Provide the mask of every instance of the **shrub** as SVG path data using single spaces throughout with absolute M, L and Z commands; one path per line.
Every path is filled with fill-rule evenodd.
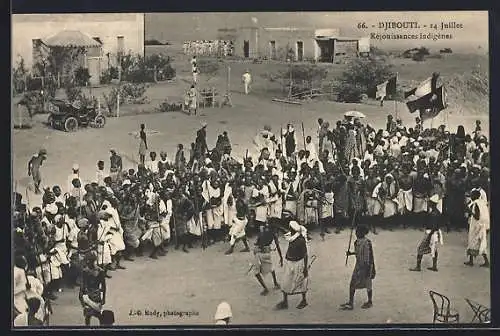
M 80 101 L 82 104 L 82 106 L 93 106 L 93 107 L 97 106 L 97 99 L 94 97 L 89 96 L 85 95 L 80 87 L 69 85 L 68 84 L 65 88 L 65 92 L 67 99 L 69 102 Z
M 290 79 L 291 77 L 293 82 L 292 87 L 292 93 L 298 93 L 313 88 L 321 86 L 321 82 L 327 77 L 328 72 L 325 68 L 315 64 L 297 64 L 290 67 L 283 71 L 281 71 L 276 74 L 272 74 L 266 75 L 270 81 L 275 81 L 280 78 L 283 86 L 283 90 L 290 90 Z
M 110 67 L 103 72 L 100 77 L 100 83 L 103 84 L 110 84 L 113 79 L 118 79 L 119 75 L 119 72 L 117 67 Z
M 162 102 L 159 105 L 156 109 L 157 112 L 173 112 L 182 111 L 183 105 L 182 103 L 170 103 L 167 99 Z
M 45 100 L 43 95 L 41 91 L 29 91 L 24 93 L 20 101 L 19 100 L 19 104 L 27 107 L 30 117 L 30 118 L 34 115 L 38 113 L 42 113 L 43 111 L 44 104 Z
M 120 104 L 146 104 L 150 102 L 148 97 L 144 95 L 148 87 L 144 84 L 126 83 L 118 87 L 113 87 L 109 94 L 103 94 L 104 106 L 107 108 L 109 116 L 113 116 L 116 114 L 117 102 L 118 93 L 120 93 Z
M 114 87 L 108 95 L 104 93 L 103 96 L 105 107 L 107 108 L 108 112 L 108 116 L 116 116 L 117 98 L 119 90 L 118 88 Z
M 412 60 L 417 62 L 421 62 L 425 61 L 425 56 L 423 54 L 419 53 L 415 53 L 412 57 Z
M 126 83 L 120 86 L 120 97 L 124 103 L 139 104 L 144 104 L 148 102 L 148 98 L 145 95 L 147 88 L 145 84 L 140 84 Z
M 220 69 L 220 63 L 215 60 L 209 59 L 201 59 L 197 60 L 197 67 L 200 74 L 201 75 L 205 76 L 207 82 L 217 75 Z
M 13 68 L 12 75 L 12 83 L 14 94 L 22 93 L 23 92 L 27 90 L 26 85 L 27 85 L 26 81 L 26 77 L 27 77 L 29 72 L 25 65 L 24 59 L 21 57 L 17 63 L 15 68 Z
M 347 68 L 342 74 L 338 82 L 334 83 L 334 87 L 339 101 L 356 103 L 361 101 L 363 94 L 373 95 L 376 85 L 381 83 L 392 75 L 392 69 L 391 67 L 384 58 L 360 58 L 351 61 Z
M 88 68 L 87 68 L 80 67 L 75 70 L 74 81 L 77 86 L 86 86 L 88 83 L 91 76 L 90 76 Z
M 160 80 L 171 79 L 175 77 L 175 70 L 171 65 L 171 61 L 170 57 L 164 57 L 161 55 L 152 55 L 145 58 L 140 56 L 126 55 L 122 57 L 121 65 L 122 67 L 122 80 L 134 83 L 141 83 L 154 82 L 155 78 L 154 69 L 156 68 L 157 72 L 157 76 L 156 80 Z

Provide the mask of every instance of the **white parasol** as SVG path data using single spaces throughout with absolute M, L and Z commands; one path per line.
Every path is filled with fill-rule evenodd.
M 348 111 L 344 113 L 345 118 L 346 117 L 359 118 L 364 118 L 366 117 L 362 112 L 351 110 L 353 111 Z

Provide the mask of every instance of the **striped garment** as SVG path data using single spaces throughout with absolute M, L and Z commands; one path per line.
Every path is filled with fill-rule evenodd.
M 364 289 L 362 288 L 371 289 L 372 287 L 372 281 L 375 277 L 375 267 L 373 251 L 372 244 L 370 240 L 366 238 L 356 239 L 354 245 L 356 257 L 356 262 L 351 279 L 351 286 L 357 289 Z
M 308 290 L 309 276 L 306 278 L 304 278 L 304 259 L 296 261 L 285 260 L 284 268 L 283 281 L 281 287 L 282 291 L 287 294 L 290 295 L 306 293 Z

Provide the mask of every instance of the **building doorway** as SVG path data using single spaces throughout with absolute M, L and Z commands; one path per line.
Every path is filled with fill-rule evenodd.
M 303 42 L 301 41 L 297 41 L 297 61 L 302 62 L 303 60 L 304 55 Z
M 276 45 L 276 41 L 270 41 L 270 59 L 275 60 L 277 57 Z
M 245 40 L 243 46 L 243 50 L 244 58 L 249 58 L 249 49 L 250 49 L 249 45 L 249 41 Z
M 333 63 L 335 53 L 334 52 L 334 40 L 332 39 L 316 39 L 316 41 L 320 50 L 319 61 L 320 62 L 324 62 Z

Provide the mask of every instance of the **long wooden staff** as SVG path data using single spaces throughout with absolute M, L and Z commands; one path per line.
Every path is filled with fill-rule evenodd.
M 357 209 L 355 209 L 354 212 L 352 221 L 351 226 L 349 241 L 348 248 L 346 252 L 349 252 L 350 250 L 351 245 L 353 236 L 354 224 L 357 213 Z M 349 255 L 350 254 L 346 254 L 346 258 L 345 265 L 347 266 Z
M 304 147 L 304 151 L 306 148 L 306 139 L 304 127 L 304 123 L 302 122 L 301 124 L 302 128 L 303 141 Z

